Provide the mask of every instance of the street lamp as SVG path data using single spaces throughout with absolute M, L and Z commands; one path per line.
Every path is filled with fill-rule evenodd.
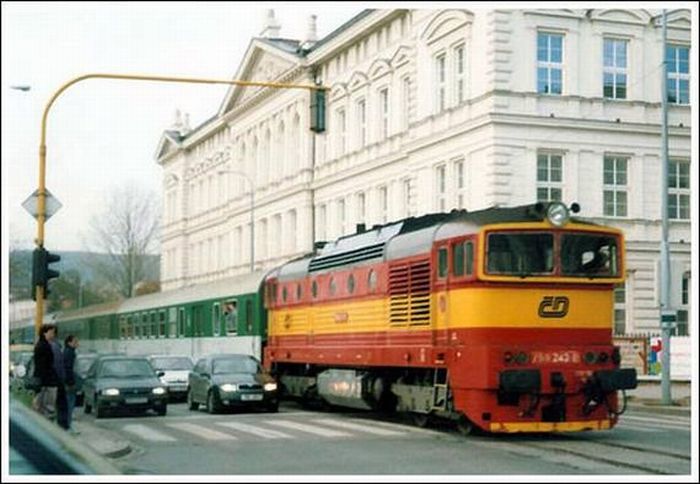
M 250 176 L 241 171 L 231 170 L 219 170 L 217 173 L 221 175 L 226 174 L 231 174 L 238 175 L 245 178 L 248 182 L 250 186 L 250 223 L 251 227 L 250 234 L 250 269 L 251 273 L 254 272 L 254 266 L 255 262 L 254 255 L 254 249 L 255 245 L 254 240 L 254 212 L 255 206 L 254 195 L 255 191 L 253 182 Z
M 242 86 L 294 89 L 304 89 L 312 92 L 328 89 L 320 85 L 309 85 L 268 82 L 233 80 L 210 79 L 147 75 L 131 75 L 104 73 L 92 73 L 76 77 L 65 83 L 57 89 L 49 99 L 44 109 L 41 122 L 41 133 L 39 149 L 39 171 L 37 195 L 37 236 L 35 240 L 38 249 L 44 250 L 44 227 L 47 217 L 47 200 L 49 196 L 46 186 L 46 157 L 47 149 L 46 142 L 47 120 L 50 109 L 58 97 L 71 86 L 79 82 L 90 79 L 104 79 L 160 82 L 206 84 L 220 84 Z M 36 285 L 36 306 L 35 333 L 38 338 L 43 319 L 45 293 L 43 285 Z M 15 86 L 21 90 L 28 90 L 28 86 Z M 325 108 L 320 110 L 325 112 Z

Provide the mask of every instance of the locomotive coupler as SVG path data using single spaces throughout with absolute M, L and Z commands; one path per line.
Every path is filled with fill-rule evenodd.
M 584 415 L 588 415 L 601 404 L 605 404 L 611 414 L 619 415 L 625 411 L 626 404 L 620 412 L 616 409 L 611 409 L 607 400 L 607 396 L 611 393 L 619 390 L 623 390 L 623 395 L 626 403 L 625 390 L 637 388 L 637 382 L 636 369 L 628 369 L 601 370 L 594 372 L 592 376 L 586 382 L 582 390 L 585 397 L 583 408 Z

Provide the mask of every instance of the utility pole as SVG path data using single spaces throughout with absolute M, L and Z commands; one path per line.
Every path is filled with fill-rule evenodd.
M 671 405 L 670 362 L 670 332 L 675 322 L 675 314 L 669 306 L 670 264 L 670 259 L 668 239 L 668 138 L 667 113 L 667 73 L 666 50 L 667 20 L 665 8 L 662 19 L 662 78 L 661 87 L 662 105 L 661 169 L 661 210 L 662 232 L 660 251 L 660 323 L 662 335 L 662 351 L 661 400 L 663 405 Z

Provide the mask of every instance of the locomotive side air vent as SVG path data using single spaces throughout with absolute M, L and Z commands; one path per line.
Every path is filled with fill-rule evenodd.
M 407 324 L 412 325 L 429 324 L 430 318 L 430 265 L 429 260 L 421 260 L 408 263 L 401 263 L 390 266 L 389 283 L 390 307 L 390 320 L 391 324 L 403 325 Z

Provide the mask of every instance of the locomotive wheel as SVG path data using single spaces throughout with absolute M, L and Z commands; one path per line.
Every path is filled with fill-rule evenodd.
M 465 415 L 461 415 L 456 423 L 457 429 L 462 436 L 468 436 L 476 434 L 476 427 Z

